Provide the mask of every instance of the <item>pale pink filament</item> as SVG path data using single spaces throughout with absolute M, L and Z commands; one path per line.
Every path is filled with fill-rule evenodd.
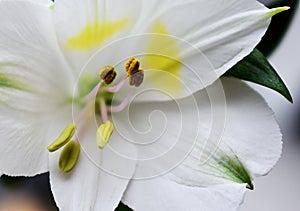
M 93 104 L 89 102 L 85 107 L 79 114 L 75 121 L 76 124 L 80 125 L 80 127 L 77 134 L 76 133 L 76 137 L 75 141 L 79 142 L 80 138 L 83 137 L 84 134 L 86 130 L 86 126 L 85 123 L 87 120 L 88 113 L 89 113 Z
M 109 112 L 119 112 L 123 110 L 129 103 L 132 96 L 132 91 L 130 91 L 124 99 L 119 105 L 115 106 L 112 106 L 108 108 Z
M 101 86 L 103 81 L 101 80 L 94 88 L 86 97 L 85 100 L 88 101 L 89 101 L 96 97 L 97 94 Z
M 126 81 L 128 77 L 127 74 L 117 85 L 113 87 L 109 87 L 104 90 L 111 93 L 115 93 L 119 91 L 122 87 Z

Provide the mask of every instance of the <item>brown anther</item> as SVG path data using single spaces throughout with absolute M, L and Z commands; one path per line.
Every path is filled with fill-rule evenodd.
M 129 75 L 127 76 L 130 76 L 134 74 L 139 71 L 140 61 L 137 59 L 133 57 L 134 58 L 132 58 L 127 61 L 125 66 L 127 74 Z
M 142 84 L 144 77 L 144 73 L 143 69 L 138 69 L 138 71 L 133 74 L 129 76 L 129 84 L 132 86 L 138 87 Z
M 114 80 L 117 74 L 114 67 L 112 66 L 106 66 L 102 68 L 99 72 L 100 77 L 104 82 L 104 83 L 108 85 L 109 84 L 111 84 Z

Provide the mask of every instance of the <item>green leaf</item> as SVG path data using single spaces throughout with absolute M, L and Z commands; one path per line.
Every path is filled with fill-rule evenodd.
M 289 102 L 293 103 L 293 100 L 288 89 L 280 77 L 275 70 L 262 53 L 258 49 L 254 49 L 252 53 L 239 62 L 224 74 L 223 76 L 228 77 L 233 77 L 244 80 L 256 83 L 274 90 L 284 96 Z

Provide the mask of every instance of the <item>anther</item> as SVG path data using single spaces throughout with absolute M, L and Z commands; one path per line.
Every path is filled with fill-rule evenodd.
M 97 144 L 100 149 L 103 149 L 105 146 L 109 141 L 112 134 L 114 130 L 114 126 L 112 122 L 108 120 L 103 124 L 101 124 L 97 131 L 96 136 L 96 140 Z
M 78 160 L 80 153 L 80 147 L 79 143 L 75 141 L 71 141 L 66 145 L 60 155 L 59 162 L 59 167 L 63 172 L 67 173 L 71 171 L 75 166 Z
M 104 83 L 108 85 L 112 83 L 116 77 L 117 74 L 114 67 L 109 65 L 104 67 L 99 71 L 100 78 L 104 81 Z
M 137 72 L 138 72 L 140 64 L 140 61 L 136 58 L 132 57 L 134 58 L 129 59 L 126 63 L 125 68 L 128 75 L 129 76 L 130 76 L 136 73 Z
M 142 69 L 138 69 L 138 71 L 130 76 L 129 79 L 129 84 L 132 86 L 138 87 L 142 84 L 144 77 L 144 71 Z
M 73 123 L 71 123 L 67 125 L 60 135 L 53 143 L 48 146 L 48 150 L 49 152 L 53 152 L 57 150 L 63 146 L 70 141 L 70 140 L 74 134 L 76 129 L 76 125 Z

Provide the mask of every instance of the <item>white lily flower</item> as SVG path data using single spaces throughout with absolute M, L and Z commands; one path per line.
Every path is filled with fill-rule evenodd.
M 217 80 L 227 70 L 252 51 L 266 31 L 271 17 L 287 8 L 268 9 L 253 0 L 190 0 L 186 1 L 176 0 L 59 0 L 49 8 L 50 2 L 42 1 L 36 2 L 11 0 L 0 2 L 0 115 L 1 133 L 0 173 L 12 176 L 32 176 L 49 171 L 51 187 L 56 203 L 61 210 L 114 210 L 121 200 L 135 210 L 236 210 L 242 202 L 246 187 L 253 188 L 252 177 L 267 174 L 281 156 L 281 135 L 272 112 L 261 97 L 243 83 L 232 79 Z M 104 68 L 100 73 L 101 79 L 97 76 L 99 69 Z M 139 60 L 140 64 L 134 65 Z

